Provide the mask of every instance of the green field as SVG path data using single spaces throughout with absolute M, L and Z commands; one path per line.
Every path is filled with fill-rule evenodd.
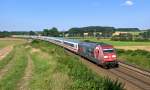
M 25 42 L 26 41 L 22 39 L 18 39 L 8 38 L 0 38 L 0 49 L 8 46 L 13 45 L 21 44 Z
M 102 42 L 116 46 L 150 46 L 150 42 L 142 42 L 128 41 L 112 41 L 109 39 L 99 39 L 99 40 L 95 38 L 76 38 L 82 41 L 89 40 L 89 41 L 98 42 Z
M 0 74 L 0 90 L 15 90 L 23 86 L 22 90 L 111 90 L 122 90 L 123 88 L 123 84 L 122 84 L 117 81 L 113 81 L 108 78 L 104 78 L 100 76 L 99 76 L 91 70 L 87 68 L 84 64 L 80 62 L 79 58 L 75 56 L 71 56 L 60 47 L 43 41 L 33 41 L 35 42 L 15 46 L 12 52 L 0 62 L 0 70 L 7 70 L 7 72 L 4 72 L 2 77 Z M 26 73 L 28 73 L 30 77 L 25 77 Z M 33 65 L 29 65 L 32 64 L 29 62 L 33 62 Z M 26 67 L 31 66 L 28 68 Z

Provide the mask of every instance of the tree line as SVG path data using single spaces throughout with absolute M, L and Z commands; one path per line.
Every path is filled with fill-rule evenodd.
M 112 34 L 116 32 L 117 31 L 125 31 L 129 32 L 133 31 L 134 32 L 141 31 L 137 28 L 118 28 L 118 29 L 114 27 L 109 27 L 95 26 L 89 26 L 87 27 L 75 28 L 71 28 L 68 30 L 64 32 L 60 32 L 57 28 L 53 27 L 52 29 L 44 29 L 42 33 L 42 35 L 47 36 L 55 36 L 53 37 L 57 36 L 55 37 L 63 36 L 63 34 L 68 34 L 69 37 L 82 37 L 86 36 L 83 34 L 88 33 L 88 36 L 103 37 L 112 37 Z
M 118 41 L 149 41 L 150 39 L 150 29 L 148 29 L 148 30 L 140 32 L 139 34 L 135 35 L 132 33 L 121 33 L 118 35 L 114 35 L 111 39 L 111 40 Z
M 11 37 L 13 35 L 36 35 L 39 34 L 33 31 L 28 31 L 30 32 L 26 31 L 0 31 L 0 38 L 5 37 Z
M 54 27 L 50 29 L 43 29 L 43 31 L 16 31 L 9 32 L 7 31 L 0 31 L 0 37 L 8 37 L 12 35 L 41 35 L 45 36 L 58 37 L 62 37 L 63 35 L 67 35 L 69 37 L 84 37 L 87 32 L 88 34 L 88 36 L 91 37 L 97 37 L 101 38 L 101 37 L 103 38 L 108 37 L 113 39 L 111 40 L 127 40 L 136 39 L 134 38 L 136 37 L 131 34 L 130 33 L 117 35 L 113 36 L 114 33 L 117 32 L 140 32 L 139 36 L 145 39 L 150 38 L 150 30 L 144 31 L 146 32 L 142 32 L 140 31 L 143 31 L 137 28 L 120 28 L 110 27 L 94 26 L 87 26 L 89 27 L 71 28 L 68 30 L 64 32 L 60 31 L 55 27 Z

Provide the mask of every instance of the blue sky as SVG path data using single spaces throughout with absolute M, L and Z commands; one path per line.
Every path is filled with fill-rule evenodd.
M 124 27 L 137 27 L 142 29 L 146 29 L 150 28 L 150 0 L 0 0 L 0 30 L 16 31 L 26 31 L 35 30 L 33 31 L 41 30 L 45 28 L 57 27 L 60 30 L 66 30 L 72 27 L 96 26 L 113 26 L 117 28 Z

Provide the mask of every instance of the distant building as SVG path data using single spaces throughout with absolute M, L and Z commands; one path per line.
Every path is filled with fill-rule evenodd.
M 115 31 L 117 32 L 113 33 L 113 37 L 114 35 L 127 34 L 138 35 L 142 32 L 134 32 L 130 31 L 132 32 L 120 31 Z
M 126 32 L 116 31 L 117 32 L 113 33 L 113 37 L 115 35 L 126 34 L 130 32 Z
M 84 36 L 88 36 L 89 34 L 88 33 L 84 33 Z

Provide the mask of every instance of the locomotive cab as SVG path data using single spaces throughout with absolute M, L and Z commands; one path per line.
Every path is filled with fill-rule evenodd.
M 112 47 L 114 46 L 108 45 L 106 46 L 102 46 L 103 56 L 103 61 L 102 62 L 104 66 L 109 67 L 118 67 L 118 65 L 116 53 L 114 48 Z

